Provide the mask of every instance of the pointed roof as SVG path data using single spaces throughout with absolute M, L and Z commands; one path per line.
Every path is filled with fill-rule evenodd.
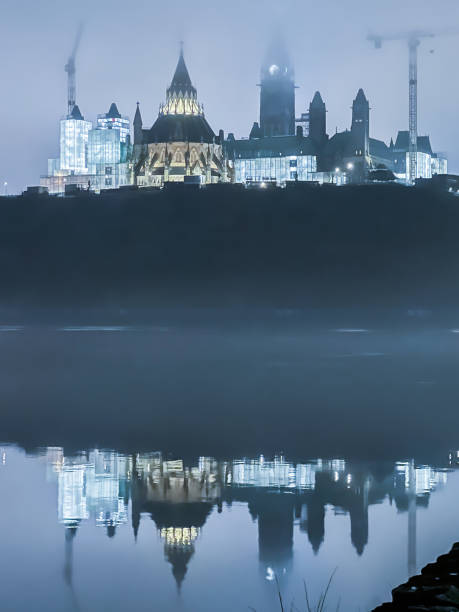
M 316 91 L 312 101 L 310 105 L 311 108 L 321 108 L 325 105 L 324 104 L 323 100 L 319 91 Z
M 418 151 L 426 153 L 430 155 L 433 155 L 433 153 L 430 141 L 430 137 L 428 136 L 418 136 L 417 141 L 417 147 Z
M 171 84 L 170 89 L 178 91 L 184 91 L 188 89 L 194 89 L 190 78 L 186 64 L 184 59 L 183 48 L 181 48 L 179 58 L 173 78 Z
M 140 124 L 138 125 L 142 125 L 142 120 L 139 106 L 139 102 L 137 102 L 137 105 L 133 123 L 135 125 Z
M 395 144 L 394 149 L 398 151 L 409 151 L 409 131 L 399 131 L 396 140 Z M 417 136 L 417 148 L 418 152 L 422 152 L 431 155 L 433 155 L 429 136 Z
M 367 103 L 368 101 L 362 88 L 360 88 L 355 99 L 355 102 L 358 103 Z
M 73 108 L 71 114 L 70 112 L 69 118 L 77 120 L 84 120 L 84 117 L 83 117 L 77 104 L 75 104 Z
M 372 138 L 370 138 L 369 142 L 370 150 L 370 154 L 377 157 L 384 159 L 390 159 L 390 149 L 384 141 Z
M 107 114 L 107 118 L 121 118 L 121 115 L 118 110 L 116 103 L 113 102 L 111 105 L 109 110 Z
M 160 105 L 159 114 L 159 119 L 163 116 L 199 116 L 204 117 L 204 110 L 203 105 L 198 102 L 196 89 L 192 84 L 185 62 L 183 54 L 183 49 L 181 49 L 179 58 L 175 72 L 171 83 L 166 92 L 166 102 Z

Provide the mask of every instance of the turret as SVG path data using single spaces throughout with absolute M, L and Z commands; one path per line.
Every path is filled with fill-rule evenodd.
M 369 112 L 370 110 L 369 103 L 362 89 L 359 90 L 353 103 L 352 112 L 351 140 L 349 154 L 351 158 L 353 166 L 351 181 L 356 183 L 360 183 L 366 180 L 370 160 L 369 156 L 370 152 L 369 141 Z
M 362 89 L 359 89 L 358 93 L 353 103 L 352 110 L 352 124 L 351 129 L 352 137 L 352 141 L 354 149 L 353 154 L 357 157 L 368 157 L 369 153 L 369 112 L 370 110 L 369 103 Z
M 322 145 L 326 139 L 326 107 L 321 96 L 320 92 L 317 91 L 314 96 L 309 106 L 309 137 L 318 145 Z
M 258 139 L 262 137 L 263 135 L 258 122 L 254 122 L 251 130 L 249 136 L 250 139 Z

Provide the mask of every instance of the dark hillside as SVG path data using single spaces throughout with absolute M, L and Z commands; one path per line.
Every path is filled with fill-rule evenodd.
M 246 190 L 213 188 L 197 191 L 189 188 L 147 192 L 131 192 L 70 198 L 30 197 L 0 198 L 0 284 L 4 301 L 44 304 L 109 303 L 124 305 L 168 304 L 195 305 L 245 304 L 283 306 L 415 305 L 426 306 L 459 304 L 459 200 L 451 195 L 392 186 L 305 188 L 282 190 Z

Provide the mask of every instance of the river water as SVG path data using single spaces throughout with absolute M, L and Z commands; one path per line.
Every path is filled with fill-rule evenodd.
M 279 592 L 285 609 L 307 610 L 304 583 L 314 605 L 332 577 L 327 597 L 327 610 L 370 610 L 390 597 L 391 589 L 451 547 L 459 532 L 457 452 L 459 445 L 458 390 L 459 335 L 455 327 L 422 324 L 373 326 L 341 324 L 308 327 L 297 323 L 234 325 L 157 323 L 133 325 L 111 320 L 107 322 L 43 324 L 11 323 L 0 326 L 0 397 L 3 421 L 0 437 L 0 541 L 1 609 L 6 611 L 53 610 L 226 611 L 254 609 L 259 612 L 280 610 Z

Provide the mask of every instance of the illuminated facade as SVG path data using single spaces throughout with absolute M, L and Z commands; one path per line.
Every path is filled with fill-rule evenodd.
M 234 161 L 235 175 L 235 181 L 238 183 L 246 183 L 251 181 L 260 182 L 274 182 L 277 184 L 284 184 L 288 181 L 313 181 L 315 178 L 315 173 L 317 168 L 315 156 L 292 155 L 284 157 L 266 157 L 247 159 L 236 158 Z
M 236 183 L 249 184 L 255 183 L 262 187 L 269 182 L 284 187 L 291 181 L 325 183 L 344 185 L 350 183 L 359 184 L 376 180 L 406 181 L 407 156 L 409 151 L 408 132 L 400 132 L 395 143 L 387 145 L 382 141 L 370 137 L 370 105 L 363 89 L 359 89 L 352 105 L 351 129 L 328 136 L 326 132 L 326 106 L 320 93 L 316 92 L 307 109 L 295 121 L 295 82 L 293 65 L 283 44 L 276 41 L 269 48 L 261 69 L 260 97 L 260 120 L 253 124 L 249 137 L 236 140 L 231 134 L 225 144 L 226 153 L 234 165 L 234 179 Z M 447 174 L 447 162 L 445 156 L 433 153 L 428 137 L 420 136 L 418 140 L 418 178 L 432 178 L 435 174 Z M 295 122 L 298 128 L 295 136 Z
M 67 527 L 72 527 L 76 526 L 83 520 L 87 520 L 89 517 L 86 494 L 86 468 L 85 463 L 68 461 L 62 467 L 58 474 L 58 520 Z
M 338 169 L 339 173 L 346 172 L 350 182 L 361 183 L 370 180 L 396 180 L 405 183 L 407 179 L 406 169 L 409 165 L 409 131 L 399 131 L 395 143 L 391 140 L 389 145 L 382 141 L 370 137 L 369 103 L 363 91 L 359 90 L 353 105 L 351 130 L 334 134 L 326 143 L 319 153 L 319 166 L 323 166 L 326 171 L 333 172 L 333 168 Z M 431 179 L 435 174 L 447 174 L 448 166 L 446 156 L 439 153 L 433 153 L 429 136 L 418 136 L 417 153 L 417 178 Z
M 169 182 L 179 182 L 205 184 L 229 181 L 230 167 L 224 155 L 222 134 L 216 136 L 205 118 L 203 107 L 197 100 L 197 92 L 191 81 L 184 59 L 183 52 L 181 52 L 174 76 L 166 94 L 166 102 L 160 106 L 159 116 L 150 130 L 143 129 L 139 106 L 137 107 L 134 123 L 134 174 L 136 184 L 141 187 L 155 186 L 160 187 Z
M 129 118 L 121 116 L 114 102 L 107 113 L 98 115 L 96 127 L 93 129 L 91 122 L 84 120 L 76 104 L 71 115 L 60 122 L 60 158 L 48 160 L 48 174 L 41 178 L 41 185 L 46 186 L 50 194 L 64 194 L 71 186 L 76 189 L 99 192 L 104 189 L 111 189 L 130 184 L 132 173 L 132 167 L 129 162 L 131 151 Z
M 433 153 L 429 136 L 418 136 L 417 147 L 417 167 L 416 178 L 429 179 L 434 175 L 447 174 L 448 170 L 448 166 L 446 156 L 439 153 Z M 392 155 L 393 160 L 394 172 L 398 179 L 403 180 L 407 180 L 407 174 L 406 169 L 409 168 L 409 133 L 406 131 L 400 131 L 397 136 L 396 142 L 391 144 L 390 150 Z
M 60 121 L 60 158 L 59 171 L 71 174 L 84 174 L 88 173 L 88 168 L 87 164 L 88 158 L 88 138 L 89 132 L 92 128 L 92 123 L 88 121 L 84 120 L 77 105 L 75 105 L 70 116 Z
M 182 459 L 167 460 L 159 453 L 126 455 L 112 451 L 91 450 L 74 457 L 66 457 L 61 448 L 48 448 L 42 454 L 46 467 L 47 479 L 58 481 L 58 519 L 66 529 L 66 542 L 70 542 L 80 525 L 91 518 L 97 526 L 104 527 L 108 537 L 116 536 L 116 526 L 127 526 L 130 512 L 134 535 L 137 539 L 141 520 L 152 520 L 178 588 L 182 584 L 207 520 L 215 507 L 221 513 L 224 504 L 243 503 L 248 505 L 252 519 L 257 521 L 260 568 L 268 581 L 273 579 L 273 573 L 289 572 L 293 552 L 294 524 L 307 536 L 313 550 L 317 552 L 325 540 L 326 513 L 331 508 L 335 514 L 349 515 L 351 541 L 357 553 L 361 555 L 369 539 L 369 507 L 388 499 L 398 512 L 407 512 L 409 524 L 416 525 L 416 506 L 428 506 L 430 495 L 447 484 L 448 471 L 424 465 L 415 466 L 414 461 L 395 463 L 383 479 L 374 477 L 371 469 L 355 466 L 342 459 L 316 459 L 302 464 L 290 462 L 282 457 L 217 461 L 210 457 L 200 457 L 195 465 L 187 466 Z M 408 560 L 413 568 L 416 564 L 416 529 L 408 528 Z
M 93 179 L 89 172 L 88 161 L 88 150 L 89 134 L 92 129 L 92 123 L 85 120 L 76 104 L 75 104 L 70 115 L 60 121 L 60 153 L 58 158 L 48 160 L 48 174 L 41 177 L 40 184 L 48 189 L 49 194 L 64 194 L 67 186 L 73 186 L 83 190 L 90 190 Z
M 229 137 L 225 144 L 228 156 L 233 161 L 234 167 L 234 179 L 236 183 L 274 183 L 278 185 L 284 185 L 288 182 L 302 181 L 301 182 L 317 180 L 317 160 L 313 144 L 311 140 L 302 136 L 300 130 L 297 136 L 267 137 L 236 140 Z
M 130 126 L 129 119 L 120 115 L 115 103 L 112 103 L 108 113 L 98 116 L 97 127 L 89 132 L 88 141 L 88 169 L 93 178 L 91 188 L 97 192 L 103 189 L 114 189 L 129 184 L 131 177 L 131 168 L 128 162 L 131 150 L 130 139 Z
M 123 143 L 129 143 L 131 130 L 129 117 L 120 115 L 116 104 L 112 103 L 108 112 L 104 114 L 99 114 L 97 117 L 97 127 L 101 129 L 115 129 L 119 130 L 120 136 L 120 141 Z

